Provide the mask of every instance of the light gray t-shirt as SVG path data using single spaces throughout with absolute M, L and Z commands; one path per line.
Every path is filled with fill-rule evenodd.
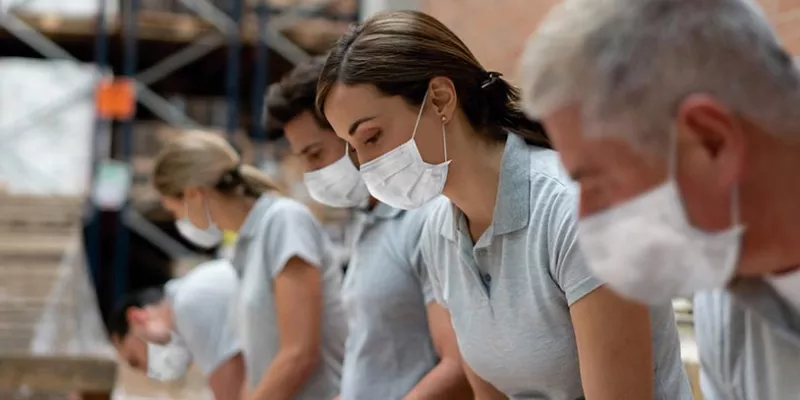
M 694 298 L 694 309 L 695 331 L 701 366 L 701 387 L 706 400 L 779 400 L 800 399 L 800 319 L 789 310 L 778 295 L 765 284 L 750 282 L 731 289 L 697 293 Z
M 241 278 L 241 286 L 236 312 L 247 372 L 249 387 L 256 387 L 279 351 L 279 332 L 274 297 L 274 281 L 291 258 L 297 257 L 320 269 L 323 287 L 321 360 L 318 368 L 294 398 L 300 400 L 331 399 L 339 393 L 344 346 L 347 330 L 346 323 L 340 300 L 341 282 L 341 271 L 330 256 L 325 235 L 309 210 L 303 205 L 290 199 L 263 194 L 257 201 L 239 232 L 233 263 Z
M 479 376 L 513 399 L 573 400 L 583 396 L 575 337 L 569 307 L 602 284 L 589 273 L 578 247 L 576 235 L 577 190 L 560 164 L 557 152 L 526 145 L 519 136 L 511 134 L 507 140 L 501 168 L 498 192 L 492 223 L 474 245 L 463 214 L 450 203 L 440 203 L 432 212 L 423 234 L 423 253 L 438 301 L 448 308 L 463 358 Z M 679 339 L 671 304 L 651 308 L 651 319 L 656 399 L 671 400 L 691 399 L 691 389 L 680 355 Z
M 184 276 L 170 281 L 165 286 L 165 294 L 172 307 L 176 333 L 181 337 L 191 353 L 194 362 L 205 376 L 209 376 L 224 362 L 240 352 L 241 347 L 236 335 L 235 326 L 230 324 L 229 305 L 232 299 L 236 297 L 238 289 L 238 281 L 234 269 L 228 261 L 218 260 L 204 263 L 196 267 Z
M 438 358 L 432 342 L 427 317 L 426 305 L 434 300 L 426 268 L 421 259 L 420 236 L 430 207 L 407 211 L 402 211 L 381 203 L 371 213 L 361 213 L 356 216 L 355 241 L 350 262 L 344 282 L 342 296 L 349 328 L 342 379 L 342 400 L 401 400 L 437 364 Z

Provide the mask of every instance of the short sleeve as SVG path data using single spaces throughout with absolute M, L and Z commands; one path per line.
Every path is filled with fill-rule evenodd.
M 291 258 L 297 257 L 310 264 L 317 267 L 322 267 L 325 242 L 324 235 L 321 228 L 309 210 L 303 205 L 292 200 L 282 199 L 272 206 L 269 213 L 265 217 L 266 230 L 264 237 L 264 263 L 273 280 L 280 273 Z
M 442 283 L 438 278 L 435 262 L 436 258 L 432 250 L 436 244 L 432 242 L 436 237 L 435 233 L 431 231 L 432 224 L 430 223 L 430 219 L 426 219 L 420 237 L 418 245 L 419 269 L 422 283 L 424 300 L 426 305 L 434 300 L 441 306 L 446 309 L 447 305 L 444 299 Z
M 577 220 L 578 198 L 576 192 L 566 189 L 554 195 L 555 202 L 551 216 L 549 229 L 551 261 L 550 265 L 551 273 L 565 295 L 568 307 L 604 284 L 592 275 L 578 244 L 577 235 Z
M 218 275 L 212 276 L 215 286 L 209 286 L 194 288 L 187 287 L 176 299 L 173 305 L 175 318 L 176 330 L 183 339 L 192 354 L 194 362 L 205 376 L 211 376 L 216 369 L 226 361 L 241 352 L 241 346 L 236 333 L 236 329 L 229 314 L 231 310 L 230 305 L 236 295 L 237 285 L 235 274 L 231 268 L 230 275 L 223 277 Z
M 430 271 L 423 255 L 423 247 L 422 242 L 425 219 L 420 217 L 418 222 L 414 228 L 416 234 L 412 234 L 414 239 L 412 242 L 410 260 L 412 268 L 420 283 L 424 302 L 427 305 L 436 300 L 431 279 Z

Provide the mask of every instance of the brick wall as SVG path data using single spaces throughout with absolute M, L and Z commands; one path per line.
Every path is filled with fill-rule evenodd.
M 487 69 L 502 72 L 513 79 L 516 72 L 517 62 L 527 38 L 551 6 L 560 0 L 422 0 L 422 10 L 435 16 L 456 32 L 468 45 Z M 795 55 L 800 55 L 800 0 L 760 0 L 788 49 Z

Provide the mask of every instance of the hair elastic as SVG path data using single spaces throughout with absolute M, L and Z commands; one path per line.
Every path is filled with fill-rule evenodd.
M 481 89 L 485 89 L 490 86 L 494 84 L 497 80 L 499 78 L 503 75 L 502 74 L 498 72 L 497 72 L 492 71 L 488 72 L 487 77 L 481 84 Z

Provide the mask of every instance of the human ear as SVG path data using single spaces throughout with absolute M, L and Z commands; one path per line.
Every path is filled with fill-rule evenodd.
M 142 326 L 146 324 L 148 319 L 148 313 L 143 309 L 135 307 L 130 307 L 126 312 L 126 317 L 129 323 L 133 327 L 138 327 Z
M 718 184 L 723 187 L 728 187 L 738 183 L 744 168 L 745 148 L 745 139 L 740 120 L 729 110 L 709 95 L 701 94 L 695 94 L 688 97 L 681 103 L 677 115 L 679 141 L 684 147 L 689 146 L 691 153 L 702 155 L 711 171 L 716 177 Z
M 434 77 L 429 84 L 429 93 L 428 97 L 434 106 L 437 114 L 443 121 L 449 121 L 455 112 L 457 104 L 457 94 L 455 86 L 451 79 L 444 77 Z

